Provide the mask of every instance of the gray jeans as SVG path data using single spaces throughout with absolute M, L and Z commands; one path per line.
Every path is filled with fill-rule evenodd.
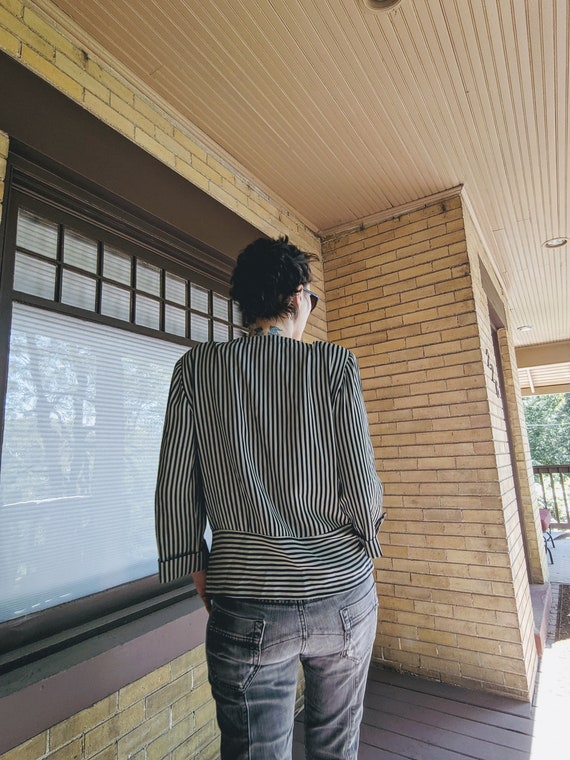
M 209 674 L 221 733 L 221 760 L 289 760 L 291 756 L 298 663 L 302 663 L 305 679 L 305 743 L 307 760 L 356 760 L 365 686 L 377 624 L 377 594 L 371 576 L 363 585 L 344 593 L 316 600 L 271 602 L 215 596 L 207 630 L 206 647 Z

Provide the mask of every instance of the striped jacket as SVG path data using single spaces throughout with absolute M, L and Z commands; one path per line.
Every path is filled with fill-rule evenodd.
M 339 593 L 358 585 L 371 571 L 371 557 L 381 556 L 377 533 L 381 522 L 382 486 L 376 471 L 355 355 L 337 345 L 320 341 L 312 344 L 273 335 L 242 338 L 228 343 L 204 343 L 186 353 L 175 365 L 167 406 L 156 491 L 156 522 L 160 580 L 165 582 L 207 567 L 208 593 L 267 599 L 308 599 Z M 213 533 L 210 552 L 203 538 L 207 520 Z

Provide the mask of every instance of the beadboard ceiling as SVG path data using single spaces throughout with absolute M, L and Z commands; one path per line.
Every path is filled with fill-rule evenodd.
M 515 346 L 570 342 L 569 245 L 551 251 L 542 244 L 549 238 L 570 235 L 569 167 L 570 0 L 401 0 L 389 11 L 373 12 L 360 0 L 43 0 L 35 3 L 77 38 L 87 51 L 112 64 L 158 97 L 165 108 L 222 148 L 244 175 L 273 193 L 319 234 L 462 184 L 509 299 Z M 525 333 L 516 329 L 524 324 L 533 328 Z M 561 357 L 566 373 L 570 365 Z

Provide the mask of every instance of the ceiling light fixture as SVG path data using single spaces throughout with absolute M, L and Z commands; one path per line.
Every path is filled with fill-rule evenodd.
M 565 237 L 555 237 L 545 241 L 544 246 L 548 248 L 557 248 L 566 245 L 568 239 Z
M 383 11 L 392 9 L 396 7 L 402 0 L 362 0 L 363 3 L 366 9 L 373 11 Z

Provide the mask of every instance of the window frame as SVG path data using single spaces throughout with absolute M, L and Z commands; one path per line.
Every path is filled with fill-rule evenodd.
M 234 263 L 230 258 L 182 234 L 124 201 L 47 161 L 35 162 L 15 151 L 8 156 L 2 223 L 3 234 L 0 245 L 0 442 L 4 433 L 4 415 L 8 373 L 8 353 L 11 329 L 12 303 L 18 302 L 190 347 L 197 344 L 189 338 L 167 333 L 13 290 L 18 210 L 22 207 L 92 238 L 95 230 L 96 239 L 142 261 L 168 271 L 209 290 L 209 340 L 212 339 L 214 319 L 213 292 L 229 298 L 229 278 Z M 0 624 L 0 674 L 6 674 L 68 648 L 176 605 L 186 605 L 196 592 L 190 579 L 183 579 L 170 584 L 159 584 L 157 573 L 141 579 Z M 233 302 L 228 300 L 228 325 L 234 315 Z

